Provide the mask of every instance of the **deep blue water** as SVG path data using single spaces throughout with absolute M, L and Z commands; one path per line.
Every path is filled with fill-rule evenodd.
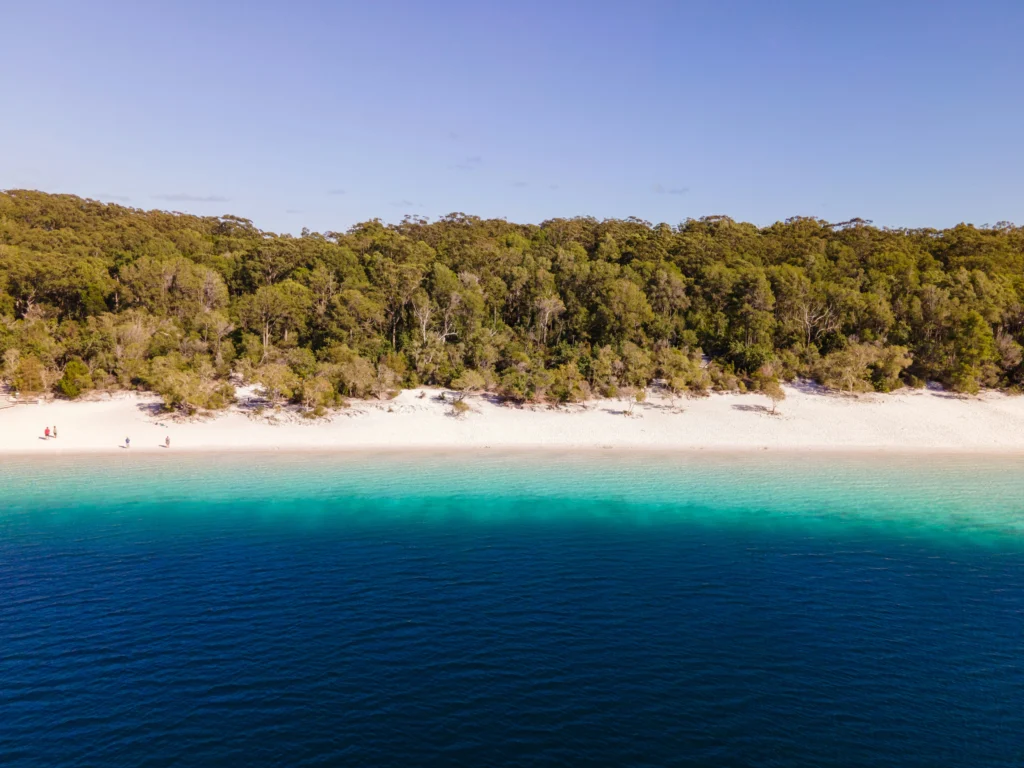
M 505 456 L 400 456 L 125 457 L 3 463 L 0 467 L 0 765 L 380 765 L 1021 766 L 1024 762 L 1024 477 L 1018 460 L 754 456 L 662 457 L 624 454 Z

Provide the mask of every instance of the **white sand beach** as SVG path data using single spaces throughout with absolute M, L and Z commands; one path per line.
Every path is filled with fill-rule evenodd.
M 769 414 L 771 402 L 761 394 L 715 394 L 705 398 L 672 400 L 655 395 L 627 416 L 623 400 L 599 400 L 569 407 L 513 407 L 484 396 L 466 398 L 473 410 L 459 419 L 452 415 L 450 403 L 438 399 L 443 390 L 406 390 L 391 401 L 359 401 L 322 419 L 308 420 L 287 409 L 266 409 L 260 414 L 237 407 L 218 414 L 184 421 L 159 412 L 158 398 L 133 393 L 106 394 L 85 402 L 54 401 L 0 408 L 0 454 L 41 455 L 53 453 L 123 451 L 126 436 L 131 439 L 130 451 L 165 451 L 165 437 L 171 437 L 170 451 L 197 451 L 540 448 L 570 449 L 725 450 L 804 450 L 811 451 L 880 450 L 903 451 L 1024 452 L 1024 398 L 992 392 L 966 399 L 936 390 L 910 390 L 884 395 L 843 396 L 818 392 L 812 387 L 789 387 L 776 415 Z M 59 430 L 57 439 L 43 437 L 46 426 Z

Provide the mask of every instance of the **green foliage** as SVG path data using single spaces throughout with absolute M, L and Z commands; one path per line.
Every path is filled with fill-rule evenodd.
M 38 357 L 30 354 L 19 357 L 13 368 L 10 380 L 13 389 L 20 394 L 38 394 L 48 391 L 49 371 Z
M 711 378 L 707 370 L 703 368 L 699 351 L 685 352 L 681 350 L 669 347 L 662 347 L 656 351 L 657 368 L 658 374 L 673 395 L 688 393 L 698 395 L 705 394 L 711 386 Z
M 763 383 L 761 389 L 762 393 L 769 397 L 772 403 L 772 408 L 771 413 L 775 415 L 778 404 L 784 400 L 786 396 L 784 391 L 777 379 L 769 379 Z
M 317 416 L 323 415 L 326 408 L 339 404 L 340 400 L 335 386 L 325 371 L 324 373 L 316 374 L 301 380 L 298 386 L 299 401 L 310 412 Z
M 201 410 L 217 410 L 225 408 L 234 400 L 234 387 L 225 381 L 217 379 L 214 367 L 207 357 L 199 357 L 189 360 L 176 352 L 153 360 L 144 382 L 163 399 L 166 410 L 180 412 L 189 416 Z
M 477 371 L 473 370 L 467 370 L 460 376 L 452 380 L 451 387 L 459 392 L 459 399 L 462 399 L 469 394 L 482 390 L 486 385 L 486 381 L 483 375 Z
M 315 413 L 347 397 L 389 396 L 402 386 L 449 385 L 464 393 L 491 387 L 508 400 L 572 402 L 594 393 L 611 396 L 642 389 L 658 378 L 677 395 L 764 387 L 766 379 L 810 377 L 836 389 L 890 391 L 908 382 L 936 381 L 961 392 L 1024 386 L 1024 230 L 1007 224 L 985 229 L 962 225 L 944 231 L 878 229 L 858 220 L 835 225 L 800 217 L 761 228 L 717 216 L 657 227 L 638 220 L 555 219 L 533 226 L 453 214 L 431 223 L 416 218 L 391 226 L 373 220 L 344 231 L 295 237 L 268 233 L 237 217 L 202 217 L 125 208 L 70 196 L 14 190 L 0 193 L 0 348 L 5 382 L 21 391 L 77 396 L 90 388 L 149 387 L 184 411 L 230 402 L 228 379 L 234 372 L 260 383 L 275 400 L 293 400 Z
M 900 387 L 902 383 L 900 378 L 904 370 L 912 364 L 913 360 L 907 348 L 902 346 L 892 346 L 881 348 L 872 366 L 872 379 L 875 390 L 882 392 L 890 392 Z
M 300 385 L 299 377 L 286 365 L 281 363 L 268 363 L 257 368 L 253 374 L 253 379 L 261 386 L 264 397 L 273 404 L 283 399 L 292 399 Z
M 900 377 L 905 369 L 913 363 L 906 347 L 898 346 L 886 347 L 876 344 L 852 344 L 841 350 L 830 353 L 818 361 L 815 368 L 815 376 L 818 382 L 832 388 L 850 392 L 874 390 L 882 392 L 888 392 L 900 387 L 902 383 Z
M 498 392 L 501 397 L 512 402 L 522 402 L 528 399 L 531 393 L 530 381 L 528 376 L 524 371 L 513 368 L 506 371 L 501 378 Z
M 590 397 L 591 393 L 589 384 L 579 371 L 576 363 L 571 362 L 558 367 L 552 374 L 552 379 L 548 391 L 550 399 L 558 403 L 576 403 L 584 401 Z
M 91 374 L 87 365 L 80 358 L 72 358 L 66 365 L 62 377 L 57 383 L 57 391 L 66 398 L 74 399 L 93 387 Z

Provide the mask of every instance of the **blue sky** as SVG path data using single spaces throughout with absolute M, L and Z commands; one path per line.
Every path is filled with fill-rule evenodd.
M 202 214 L 235 213 L 273 231 L 340 230 L 372 217 L 396 222 L 406 213 L 433 218 L 454 211 L 535 223 L 555 216 L 637 217 L 676 224 L 687 218 L 719 213 L 761 224 L 801 214 L 837 221 L 859 216 L 887 226 L 939 226 L 1024 219 L 1024 47 L 1022 2 L 620 2 L 258 2 L 0 1 L 0 148 L 0 188 L 25 187 Z

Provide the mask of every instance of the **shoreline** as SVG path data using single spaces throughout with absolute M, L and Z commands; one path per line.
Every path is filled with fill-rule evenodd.
M 825 394 L 802 385 L 785 387 L 786 397 L 772 416 L 770 401 L 764 395 L 725 393 L 697 399 L 670 398 L 655 392 L 629 416 L 622 400 L 596 400 L 573 406 L 505 406 L 486 396 L 468 397 L 472 411 L 459 419 L 451 414 L 450 402 L 439 402 L 440 389 L 406 389 L 391 401 L 358 401 L 321 419 L 305 419 L 288 409 L 266 410 L 262 416 L 239 406 L 198 419 L 180 421 L 158 412 L 159 398 L 126 391 L 84 401 L 52 401 L 0 409 L 0 456 L 92 455 L 144 452 L 150 454 L 420 452 L 424 451 L 595 452 L 699 453 L 852 454 L 1024 454 L 1024 399 L 990 391 L 976 398 L 961 398 L 933 390 L 904 390 L 892 394 L 855 397 Z M 60 437 L 44 439 L 44 427 L 57 425 Z M 131 449 L 124 449 L 124 437 L 131 437 Z M 170 450 L 162 446 L 166 436 L 171 438 Z
M 817 456 L 833 458 L 885 456 L 898 457 L 1018 457 L 1024 460 L 1024 447 L 995 448 L 973 447 L 926 446 L 921 447 L 880 445 L 845 446 L 817 445 L 773 447 L 741 444 L 704 446 L 598 446 L 544 443 L 497 446 L 434 444 L 385 446 L 381 445 L 324 447 L 320 446 L 185 446 L 165 450 L 162 446 L 138 447 L 134 444 L 127 452 L 123 446 L 26 451 L 0 449 L 0 457 L 11 460 L 26 459 L 105 457 L 129 456 L 143 454 L 148 457 L 161 456 L 275 456 L 346 457 L 383 457 L 437 455 L 466 456 L 485 451 L 491 455 L 525 456 L 534 455 L 560 456 L 571 455 L 629 455 L 658 457 L 731 456 L 741 457 L 768 454 L 777 457 L 807 458 Z

